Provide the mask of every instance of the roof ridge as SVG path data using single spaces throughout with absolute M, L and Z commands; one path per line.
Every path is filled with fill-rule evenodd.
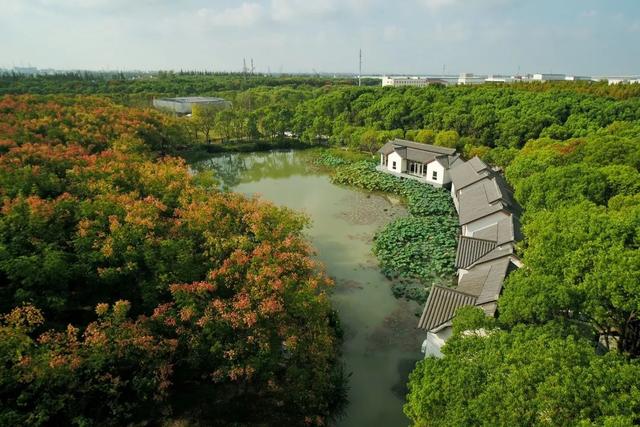
M 498 246 L 497 241 L 485 239 L 481 239 L 465 236 L 461 236 L 458 242 L 458 245 L 456 250 L 455 267 L 458 268 L 467 269 L 477 261 L 481 259 L 492 251 Z
M 423 311 L 418 324 L 418 328 L 429 331 L 451 320 L 453 317 L 457 308 L 464 306 L 475 305 L 477 300 L 477 296 L 458 291 L 454 289 L 434 284 L 428 297 Z
M 497 245 L 497 240 L 484 239 L 470 236 L 465 236 L 461 235 L 460 237 L 461 239 L 465 239 L 479 241 L 483 241 L 487 242 L 496 243 Z
M 394 138 L 394 139 L 387 141 L 393 143 L 406 143 L 415 144 L 416 146 L 411 148 L 424 148 L 429 152 L 429 148 L 438 153 L 448 155 L 452 155 L 458 151 L 454 148 L 445 147 L 441 146 L 413 141 L 401 138 Z
M 437 285 L 435 284 L 431 287 L 439 288 L 445 291 L 450 292 L 456 293 L 461 295 L 477 299 L 477 296 L 466 292 L 460 291 L 455 288 L 445 287 L 447 286 Z
M 496 257 L 484 260 L 482 259 L 485 258 L 493 252 L 500 249 L 500 247 L 509 244 L 513 244 L 513 242 L 508 242 L 502 245 L 498 245 L 490 251 L 474 262 L 473 264 L 469 265 L 467 269 L 470 269 L 474 267 L 494 261 L 499 260 L 506 257 L 513 257 L 520 260 L 515 254 L 515 253 L 512 247 L 512 251 Z

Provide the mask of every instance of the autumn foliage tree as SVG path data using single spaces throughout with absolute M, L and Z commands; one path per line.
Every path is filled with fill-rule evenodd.
M 192 177 L 183 161 L 163 155 L 180 147 L 179 130 L 171 118 L 152 112 L 122 107 L 97 98 L 31 97 L 0 98 L 0 306 L 6 314 L 0 330 L 3 359 L 0 398 L 0 424 L 50 425 L 153 422 L 172 416 L 195 417 L 227 424 L 240 423 L 325 424 L 344 402 L 336 321 L 325 294 L 331 283 L 310 259 L 311 252 L 302 235 L 305 217 L 267 203 L 215 190 L 209 178 Z

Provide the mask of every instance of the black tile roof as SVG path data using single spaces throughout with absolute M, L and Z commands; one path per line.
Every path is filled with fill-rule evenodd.
M 388 154 L 394 151 L 399 147 L 428 152 L 435 154 L 434 158 L 441 155 L 453 155 L 456 153 L 456 149 L 415 142 L 401 139 L 396 139 L 389 141 L 380 148 L 379 153 Z
M 465 306 L 474 305 L 476 301 L 476 297 L 453 289 L 435 285 L 433 285 L 423 311 L 422 315 L 418 324 L 418 328 L 429 331 L 447 322 L 453 318 L 457 308 Z
M 457 268 L 466 268 L 493 250 L 497 245 L 496 241 L 487 240 L 463 236 L 459 238 L 456 255 L 455 266 Z

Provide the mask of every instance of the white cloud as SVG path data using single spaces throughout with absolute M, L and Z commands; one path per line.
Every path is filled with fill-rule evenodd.
M 431 37 L 435 40 L 439 42 L 449 43 L 464 42 L 469 40 L 471 36 L 471 31 L 469 27 L 462 22 L 450 22 L 445 25 L 441 23 L 437 23 L 431 30 Z
M 503 7 L 513 2 L 513 0 L 417 0 L 418 3 L 426 7 L 432 11 L 438 11 L 442 9 L 454 7 L 461 7 L 472 8 L 470 7 L 480 8 L 486 10 L 490 8 Z
M 388 25 L 383 28 L 383 39 L 386 41 L 397 41 L 403 38 L 404 33 L 403 29 L 395 25 Z
M 335 13 L 340 9 L 341 2 L 334 0 L 271 0 L 271 17 L 276 21 L 290 21 L 303 18 L 317 17 L 324 17 Z
M 84 9 L 89 10 L 95 9 L 102 10 L 130 9 L 135 8 L 153 6 L 154 4 L 161 3 L 162 0 L 137 0 L 133 2 L 129 0 L 21 0 L 27 3 L 31 2 L 35 7 L 39 6 L 45 8 Z
M 239 7 L 233 8 L 229 8 L 219 11 L 207 8 L 201 8 L 196 14 L 209 25 L 223 27 L 248 27 L 254 25 L 264 18 L 264 9 L 259 3 L 242 3 Z
M 592 9 L 593 10 L 589 10 L 583 11 L 580 15 L 580 17 L 585 18 L 591 18 L 597 16 L 598 12 L 597 11 Z
M 453 5 L 460 2 L 459 0 L 420 0 L 420 2 L 428 8 L 434 10 L 440 9 L 444 7 Z

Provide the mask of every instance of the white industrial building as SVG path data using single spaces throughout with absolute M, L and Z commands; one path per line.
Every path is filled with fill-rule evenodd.
M 480 84 L 484 83 L 487 76 L 483 76 L 475 75 L 472 73 L 461 73 L 458 78 L 457 84 L 461 85 L 474 84 Z
M 445 85 L 448 83 L 444 80 L 435 78 L 409 77 L 391 77 L 383 76 L 382 81 L 382 86 L 406 86 L 423 87 L 436 84 L 437 85 Z
M 609 85 L 621 84 L 627 82 L 628 80 L 624 78 L 608 78 L 607 80 Z
M 489 83 L 512 83 L 516 81 L 516 78 L 512 76 L 496 75 L 489 75 L 484 81 L 484 82 Z
M 564 77 L 566 81 L 591 81 L 593 80 L 592 77 L 586 76 L 576 76 L 568 75 Z
M 224 109 L 232 104 L 228 101 L 217 97 L 199 97 L 187 97 L 165 98 L 161 98 L 153 99 L 153 106 L 160 109 L 171 111 L 178 114 L 191 114 L 194 105 L 205 105 L 216 106 Z
M 550 74 L 538 73 L 533 75 L 531 79 L 531 80 L 536 81 L 544 82 L 549 81 L 563 81 L 567 78 L 565 74 Z

